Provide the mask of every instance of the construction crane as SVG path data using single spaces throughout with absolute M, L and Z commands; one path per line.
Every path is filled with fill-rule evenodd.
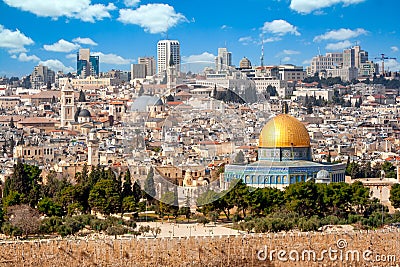
M 380 53 L 381 57 L 375 57 L 375 59 L 378 59 L 382 61 L 382 75 L 385 76 L 384 61 L 387 59 L 392 59 L 396 60 L 396 58 L 386 56 L 386 55 L 382 53 L 381 55 Z

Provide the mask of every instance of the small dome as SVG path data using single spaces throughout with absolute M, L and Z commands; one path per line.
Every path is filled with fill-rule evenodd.
M 83 109 L 79 112 L 78 117 L 91 117 L 91 114 L 87 109 Z
M 251 68 L 252 65 L 251 64 L 250 60 L 245 57 L 240 61 L 239 65 L 241 69 L 242 68 Z
M 329 179 L 329 172 L 325 170 L 320 170 L 317 174 L 317 175 L 316 179 L 319 180 L 324 180 Z
M 274 148 L 297 147 L 310 147 L 310 138 L 307 130 L 303 123 L 291 116 L 287 114 L 281 114 L 274 117 L 267 122 L 263 128 L 260 135 L 259 140 L 259 147 L 264 148 Z

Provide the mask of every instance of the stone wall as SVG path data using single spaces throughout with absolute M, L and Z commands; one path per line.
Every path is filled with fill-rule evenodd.
M 393 266 L 400 266 L 400 231 L 381 231 L 346 233 L 300 233 L 249 235 L 239 237 L 219 236 L 203 238 L 147 239 L 124 238 L 120 239 L 94 239 L 19 241 L 4 241 L 0 243 L 0 266 L 39 266 L 43 267 L 58 266 L 153 266 L 265 266 L 376 266 L 382 267 Z

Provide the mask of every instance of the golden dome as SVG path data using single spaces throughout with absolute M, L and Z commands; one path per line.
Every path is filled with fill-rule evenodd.
M 265 148 L 294 147 L 310 147 L 310 138 L 307 130 L 305 126 L 300 121 L 293 117 L 289 115 L 285 114 L 280 114 L 268 121 L 263 128 L 260 135 L 259 140 L 259 147 Z

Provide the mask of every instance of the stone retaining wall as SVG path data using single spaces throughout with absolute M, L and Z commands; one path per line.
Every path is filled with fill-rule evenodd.
M 400 231 L 365 231 L 352 233 L 304 233 L 249 235 L 237 237 L 227 236 L 165 239 L 130 239 L 126 238 L 116 239 L 94 239 L 18 241 L 6 241 L 0 242 L 0 266 L 38 266 L 43 267 L 58 266 L 153 266 L 254 266 L 377 266 L 381 267 L 400 266 Z

